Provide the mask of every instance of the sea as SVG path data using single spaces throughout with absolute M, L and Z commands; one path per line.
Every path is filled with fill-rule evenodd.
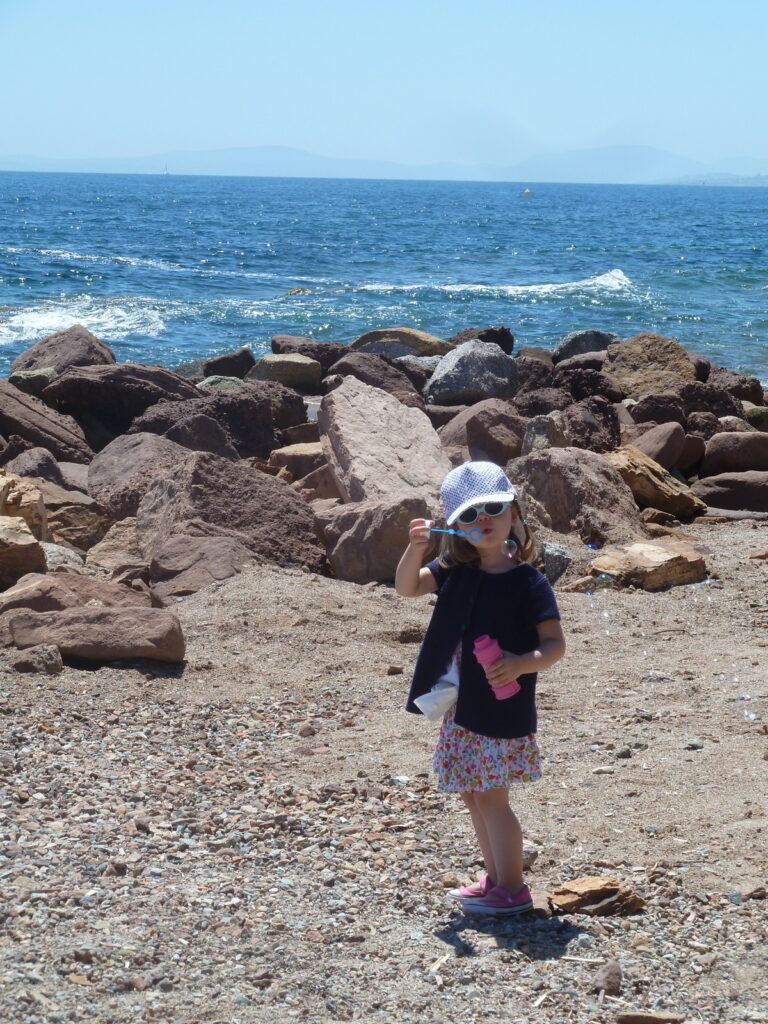
M 110 346 L 118 359 L 168 367 L 249 345 L 256 355 L 269 351 L 273 334 L 291 334 L 347 344 L 370 329 L 409 326 L 446 338 L 464 329 L 507 325 L 520 346 L 554 347 L 567 332 L 585 329 L 612 331 L 624 339 L 646 330 L 677 339 L 684 347 L 730 369 L 757 376 L 768 386 L 768 188 L 688 187 L 314 179 L 0 172 L 0 376 L 7 376 L 14 357 L 40 339 L 79 322 Z

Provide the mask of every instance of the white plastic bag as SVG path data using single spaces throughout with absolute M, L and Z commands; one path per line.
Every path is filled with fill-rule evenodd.
M 455 657 L 446 671 L 428 693 L 414 699 L 414 703 L 428 720 L 435 722 L 439 721 L 443 716 L 456 702 L 458 697 L 459 679 L 458 663 Z

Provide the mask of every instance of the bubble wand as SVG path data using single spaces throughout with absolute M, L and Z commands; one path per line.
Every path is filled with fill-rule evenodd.
M 438 528 L 430 527 L 430 533 L 440 533 L 454 535 L 468 540 L 477 542 L 482 539 L 482 531 L 476 528 L 469 530 L 439 529 Z

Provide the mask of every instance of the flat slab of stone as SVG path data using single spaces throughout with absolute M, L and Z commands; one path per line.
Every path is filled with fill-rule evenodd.
M 323 372 L 320 362 L 307 356 L 299 354 L 266 354 L 246 374 L 246 380 L 274 381 L 307 393 L 315 393 L 319 390 Z
M 627 445 L 614 452 L 605 453 L 603 457 L 618 470 L 624 481 L 631 490 L 640 508 L 651 507 L 670 513 L 678 518 L 686 518 L 704 511 L 705 504 L 687 485 L 682 483 L 647 455 L 632 445 Z
M 368 332 L 353 341 L 348 347 L 352 350 L 364 348 L 368 343 L 382 341 L 391 341 L 398 342 L 411 350 L 417 355 L 429 356 L 446 354 L 454 348 L 451 343 L 419 330 L 408 328 L 385 328 Z
M 706 578 L 707 570 L 703 556 L 689 543 L 671 538 L 651 541 L 638 541 L 629 544 L 606 547 L 590 564 L 589 571 L 592 576 L 607 575 L 620 586 L 635 586 L 647 591 L 656 591 L 672 586 L 699 582 Z
M 20 391 L 4 380 L 0 380 L 0 434 L 7 438 L 14 434 L 19 436 L 34 446 L 46 448 L 56 459 L 78 463 L 88 463 L 94 454 L 80 426 L 71 416 L 62 414 L 50 408 L 38 398 Z
M 437 507 L 440 484 L 452 467 L 442 450 L 439 438 L 426 414 L 415 408 L 406 407 L 395 398 L 352 377 L 346 377 L 340 386 L 323 398 L 318 415 L 323 450 L 345 501 L 388 500 L 410 494 L 424 498 L 433 508 Z

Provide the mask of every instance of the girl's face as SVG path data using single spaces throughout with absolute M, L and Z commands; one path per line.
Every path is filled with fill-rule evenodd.
M 480 530 L 483 536 L 479 539 L 469 541 L 481 552 L 499 548 L 508 538 L 513 525 L 517 522 L 518 516 L 516 508 L 510 505 L 497 516 L 489 516 L 482 511 L 470 528 Z

